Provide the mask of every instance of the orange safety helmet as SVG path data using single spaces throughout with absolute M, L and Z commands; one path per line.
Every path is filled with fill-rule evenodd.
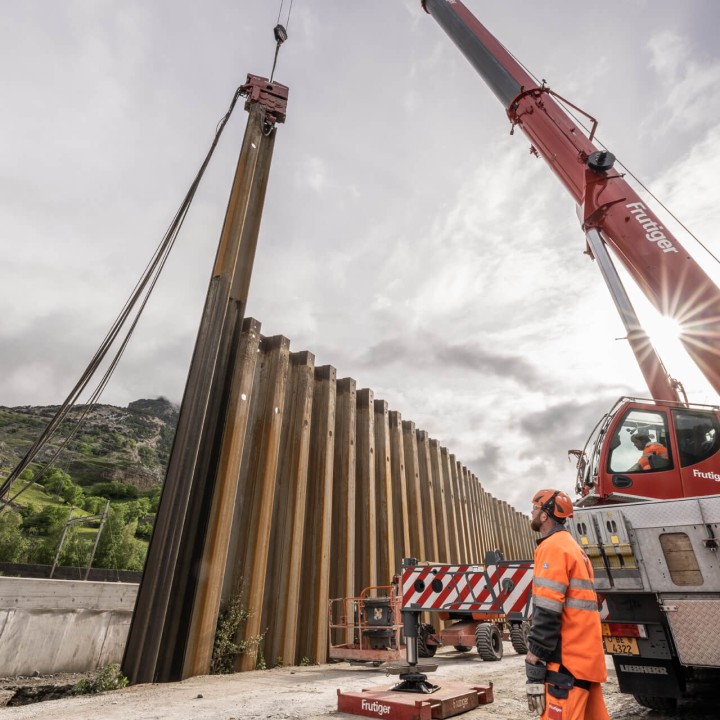
M 544 489 L 537 492 L 534 496 L 532 501 L 533 505 L 540 508 L 549 515 L 560 522 L 564 522 L 566 518 L 572 517 L 574 511 L 572 502 L 567 494 L 562 491 L 551 489 Z

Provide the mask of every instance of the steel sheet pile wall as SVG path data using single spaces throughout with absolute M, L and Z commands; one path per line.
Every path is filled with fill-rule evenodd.
M 482 562 L 486 551 L 499 548 L 507 559 L 531 559 L 535 540 L 527 517 L 485 490 L 476 476 L 449 451 L 379 400 L 370 389 L 357 389 L 353 378 L 337 379 L 334 367 L 314 367 L 314 356 L 308 352 L 291 353 L 289 341 L 281 336 L 260 339 L 257 357 L 247 359 L 255 378 L 249 393 L 249 413 L 223 595 L 224 602 L 243 585 L 246 607 L 253 611 L 243 631 L 244 640 L 266 633 L 260 649 L 268 664 L 326 660 L 328 599 L 356 595 L 366 586 L 389 584 L 403 557 L 450 563 Z M 254 658 L 243 655 L 239 669 L 253 669 Z

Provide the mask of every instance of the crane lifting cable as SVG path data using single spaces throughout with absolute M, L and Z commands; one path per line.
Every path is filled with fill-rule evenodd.
M 247 92 L 246 87 L 242 86 L 236 90 L 228 110 L 217 125 L 214 138 L 202 164 L 173 219 L 140 278 L 102 342 L 78 381 L 40 435 L 17 465 L 0 485 L 0 512 L 23 492 L 39 480 L 69 443 L 82 424 L 85 417 L 96 404 L 115 370 L 126 348 L 160 276 L 191 205 L 198 187 L 212 157 L 224 129 L 239 98 Z M 129 326 L 122 337 L 118 348 L 110 358 L 108 367 L 89 397 L 71 431 L 46 463 L 23 488 L 7 499 L 13 484 L 53 436 L 74 407 L 114 345 L 121 335 L 121 331 L 129 322 Z
M 276 25 L 273 31 L 276 43 L 276 47 L 272 69 L 269 82 L 272 83 L 273 81 L 278 58 L 279 51 L 281 46 L 288 38 L 287 29 L 289 26 L 293 3 L 294 0 L 290 0 L 287 18 L 284 25 L 281 22 L 282 12 L 284 5 L 284 0 L 281 0 L 280 7 L 277 20 Z
M 665 210 L 668 214 L 716 263 L 720 264 L 720 259 L 667 205 L 663 203 L 653 191 L 624 163 L 617 159 L 617 164 L 624 169 L 626 174 L 630 176 L 647 194 Z M 558 102 L 572 119 L 589 134 L 591 141 L 594 137 L 595 127 L 590 131 L 584 123 L 570 108 L 579 109 L 568 101 L 547 88 L 558 101 Z M 520 59 L 501 44 L 500 44 L 529 76 L 533 78 L 538 86 L 546 88 L 546 81 L 538 78 Z M 596 141 L 603 149 L 607 150 L 607 146 L 596 136 Z

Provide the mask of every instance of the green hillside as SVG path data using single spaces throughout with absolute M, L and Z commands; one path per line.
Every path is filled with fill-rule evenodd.
M 87 566 L 107 501 L 112 504 L 100 537 L 93 567 L 136 570 L 142 568 L 177 423 L 178 409 L 163 398 L 133 401 L 126 408 L 104 405 L 92 408 L 76 407 L 33 463 L 13 485 L 10 506 L 0 511 L 0 562 L 52 564 L 64 532 L 60 565 Z M 57 410 L 56 406 L 0 407 L 0 477 L 6 477 L 39 436 Z M 67 446 L 41 476 L 36 475 L 67 440 Z

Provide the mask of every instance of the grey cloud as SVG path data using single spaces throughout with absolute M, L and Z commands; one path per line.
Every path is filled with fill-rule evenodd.
M 586 256 L 572 201 L 541 161 L 530 157 L 521 132 L 509 137 L 507 117 L 489 90 L 417 0 L 316 1 L 295 4 L 289 39 L 281 51 L 276 78 L 291 87 L 287 121 L 278 131 L 248 307 L 267 335 L 284 334 L 299 349 L 385 396 L 394 408 L 441 440 L 497 497 L 525 499 L 531 485 L 571 475 L 564 451 L 580 442 L 621 389 L 631 359 L 595 364 L 603 346 L 573 340 L 592 321 L 595 337 L 614 337 L 605 319 L 615 310 L 599 303 L 601 277 Z M 0 45 L 21 61 L 3 66 L 6 111 L 0 117 L 0 254 L 5 262 L 0 305 L 12 322 L 0 323 L 0 403 L 56 403 L 80 375 L 186 191 L 233 93 L 248 72 L 266 74 L 272 64 L 277 7 L 264 2 L 160 0 L 154 3 L 43 3 L 8 3 Z M 468 0 L 473 13 L 566 97 L 597 111 L 613 151 L 670 173 L 668 158 L 689 157 L 703 133 L 646 134 L 642 145 L 633 142 L 638 109 L 651 118 L 665 105 L 633 42 L 639 26 L 648 37 L 670 26 L 689 35 L 689 49 L 708 23 L 666 21 L 698 12 L 669 0 L 655 0 L 651 16 L 642 3 L 610 2 L 603 17 L 619 40 L 601 59 L 584 54 L 582 28 L 593 21 L 593 7 L 561 0 L 550 24 L 543 3 L 525 3 L 522 19 L 508 4 Z M 119 405 L 142 396 L 180 398 L 196 327 L 186 319 L 199 317 L 245 125 L 245 114 L 239 105 L 222 138 L 149 311 L 102 400 Z M 306 180 L 313 166 L 322 167 L 325 184 L 319 193 Z M 718 203 L 708 202 L 707 225 L 713 228 Z M 582 388 L 582 401 L 573 402 L 573 388 Z M 585 400 L 593 386 L 598 406 Z M 517 434 L 498 436 L 500 424 Z M 602 108 L 595 104 L 602 82 Z M 542 35 L 531 30 L 544 21 Z
M 481 450 L 480 454 L 467 460 L 467 467 L 474 472 L 484 487 L 496 485 L 498 480 L 501 479 L 503 470 L 505 466 L 504 458 L 505 454 L 500 445 L 492 442 L 484 442 L 481 446 Z
M 399 364 L 409 368 L 434 368 L 444 371 L 451 369 L 465 370 L 480 374 L 488 374 L 513 380 L 524 387 L 536 388 L 541 385 L 539 376 L 532 364 L 520 356 L 496 353 L 476 343 L 453 344 L 433 335 L 419 333 L 411 338 L 395 338 L 381 341 L 367 349 L 358 360 L 367 367 L 392 364 Z
M 533 440 L 532 446 L 520 454 L 523 459 L 531 459 L 540 455 L 565 458 L 567 450 L 583 447 L 592 430 L 600 419 L 611 407 L 618 396 L 615 392 L 611 394 L 606 388 L 597 392 L 597 399 L 587 402 L 567 401 L 553 405 L 541 411 L 523 416 L 518 426 Z
M 520 356 L 498 354 L 472 343 L 439 346 L 434 342 L 433 347 L 435 359 L 447 366 L 461 368 L 478 372 L 489 372 L 498 376 L 512 378 L 520 384 L 529 387 L 536 387 L 539 379 L 533 365 Z

